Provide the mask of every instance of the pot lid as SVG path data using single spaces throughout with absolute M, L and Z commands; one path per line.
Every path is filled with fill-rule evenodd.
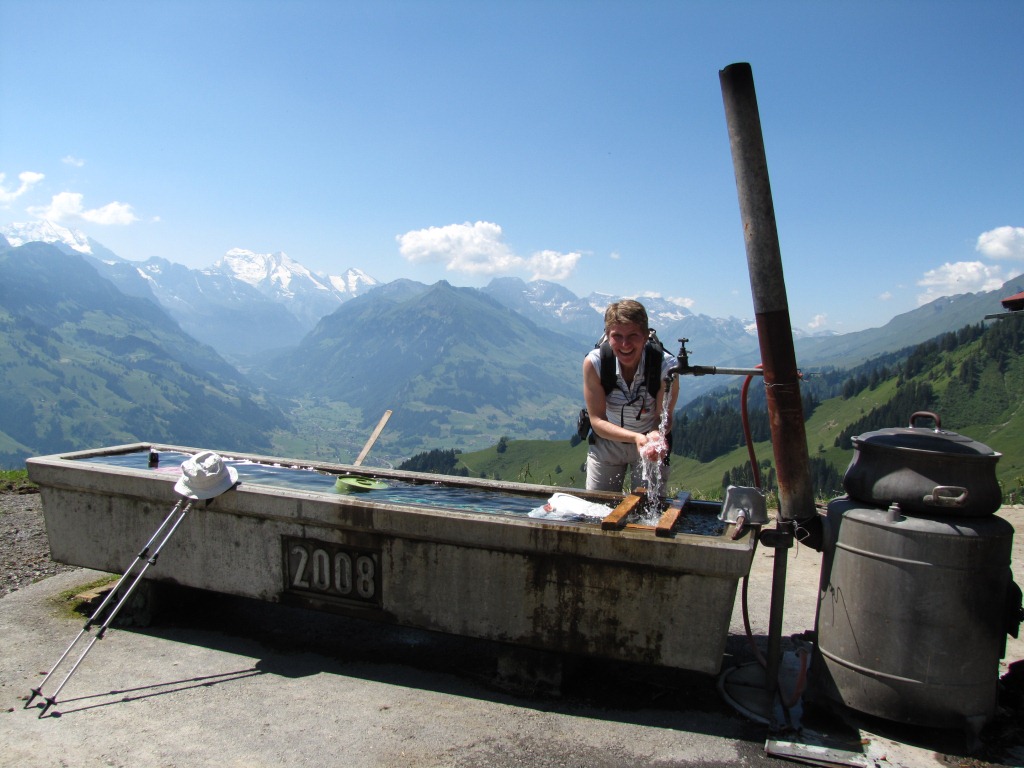
M 917 412 L 911 416 L 911 426 L 905 427 L 883 429 L 866 433 L 852 438 L 854 448 L 864 444 L 888 449 L 922 451 L 963 456 L 1001 456 L 988 446 L 969 437 L 950 431 L 941 429 L 941 423 L 938 416 L 929 412 Z M 916 422 L 924 417 L 933 418 L 935 427 L 924 427 L 916 426 Z

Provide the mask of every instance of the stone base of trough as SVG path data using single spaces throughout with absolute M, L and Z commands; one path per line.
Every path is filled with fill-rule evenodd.
M 543 650 L 572 653 L 710 673 L 720 670 L 739 581 L 749 570 L 755 547 L 753 536 L 655 536 L 653 528 L 603 531 L 600 526 L 540 521 L 525 517 L 376 503 L 366 494 L 340 495 L 244 484 L 207 503 L 196 503 L 146 578 L 180 585 Z M 29 475 L 40 487 L 52 554 L 60 562 L 116 573 L 123 572 L 175 504 L 174 475 L 82 461 L 74 454 L 29 459 Z M 537 495 L 539 487 L 523 485 L 517 489 Z M 517 486 L 503 482 L 500 490 L 516 492 Z

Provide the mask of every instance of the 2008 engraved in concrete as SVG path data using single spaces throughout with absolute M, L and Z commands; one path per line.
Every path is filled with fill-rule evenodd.
M 320 596 L 354 600 L 364 604 L 381 605 L 380 577 L 379 573 L 380 552 L 355 548 L 317 540 L 281 537 L 286 565 L 286 590 Z

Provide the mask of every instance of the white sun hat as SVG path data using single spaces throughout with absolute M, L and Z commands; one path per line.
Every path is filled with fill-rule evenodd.
M 185 461 L 181 465 L 182 475 L 173 488 L 176 492 L 188 498 L 202 500 L 213 498 L 228 490 L 238 482 L 238 471 L 233 467 L 226 465 L 220 455 L 211 451 L 201 451 Z

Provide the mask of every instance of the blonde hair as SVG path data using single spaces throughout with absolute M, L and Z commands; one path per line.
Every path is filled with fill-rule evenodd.
M 636 324 L 645 332 L 649 330 L 647 313 L 645 307 L 635 300 L 627 299 L 609 305 L 606 309 L 604 317 L 604 324 L 606 333 L 612 325 L 631 324 Z

